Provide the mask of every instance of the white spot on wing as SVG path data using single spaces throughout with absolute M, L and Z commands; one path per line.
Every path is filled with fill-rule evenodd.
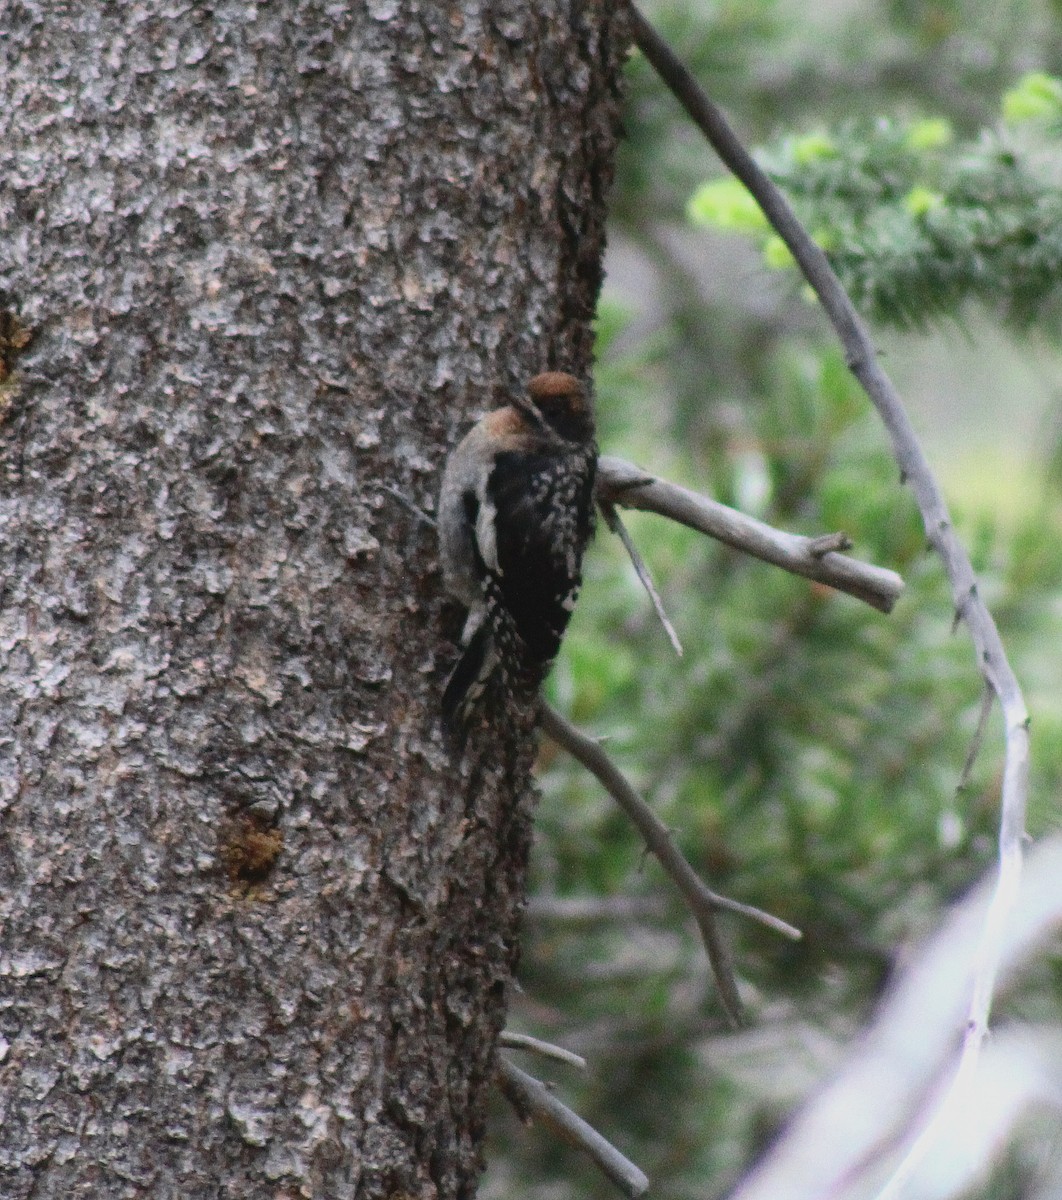
M 494 505 L 487 496 L 486 488 L 481 488 L 480 503 L 476 524 L 476 539 L 479 552 L 487 568 L 498 575 L 502 574 L 498 561 L 495 523 L 497 513 Z

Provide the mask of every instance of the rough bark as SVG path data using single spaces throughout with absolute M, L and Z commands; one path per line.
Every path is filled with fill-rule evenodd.
M 408 505 L 430 509 L 443 456 L 473 416 L 543 367 L 587 372 L 624 38 L 606 0 L 396 0 L 93 4 L 0 0 L 0 1134 L 0 1193 L 5 1197 L 464 1197 L 474 1193 L 486 1092 L 514 958 L 529 834 L 531 733 L 503 722 L 474 733 L 463 765 L 443 742 L 436 709 L 452 651 L 431 530 Z

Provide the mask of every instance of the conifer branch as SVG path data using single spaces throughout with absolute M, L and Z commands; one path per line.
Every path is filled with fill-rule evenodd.
M 783 139 L 756 152 L 768 175 L 793 200 L 862 314 L 904 328 L 926 326 L 933 317 L 958 314 L 965 301 L 977 300 L 1017 328 L 1049 325 L 1057 331 L 1062 310 L 1062 193 L 1052 173 L 992 131 L 962 144 L 952 144 L 948 122 L 930 119 L 907 123 L 897 121 L 845 122 L 830 131 Z M 765 221 L 758 230 L 745 192 L 726 179 L 706 182 L 692 197 L 687 210 L 694 223 L 717 228 L 741 228 L 760 239 L 766 260 L 774 267 L 790 266 Z

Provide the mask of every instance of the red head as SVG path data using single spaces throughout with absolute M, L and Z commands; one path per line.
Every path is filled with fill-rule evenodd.
M 586 390 L 578 379 L 564 372 L 552 371 L 537 374 L 529 381 L 528 392 L 530 401 L 548 427 L 567 441 L 582 443 L 592 441 L 594 436 L 594 422 L 592 410 Z

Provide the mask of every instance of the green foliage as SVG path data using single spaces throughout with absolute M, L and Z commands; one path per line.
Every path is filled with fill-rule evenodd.
M 787 192 L 858 306 L 871 318 L 906 327 L 957 314 L 964 303 L 976 299 L 1016 326 L 1057 325 L 1062 314 L 1062 202 L 1057 159 L 1048 159 L 1042 137 L 1020 145 L 990 131 L 963 142 L 954 142 L 950 124 L 940 117 L 913 121 L 846 122 L 833 131 L 784 138 L 760 153 L 772 178 Z M 698 225 L 757 232 L 756 222 L 746 211 L 753 201 L 736 182 L 711 180 L 696 191 L 688 204 L 689 217 Z M 1041 73 L 1027 78 L 1004 99 L 1008 120 L 1062 118 L 1062 82 Z M 764 259 L 770 267 L 791 268 L 794 262 L 777 237 L 764 231 L 761 236 Z
M 1057 132 L 1062 126 L 1062 81 L 1043 72 L 1035 71 L 1025 75 L 1014 88 L 1005 93 L 1002 103 L 1002 114 L 1005 121 L 1012 125 L 1018 125 L 1028 122 L 1044 123 L 1047 127 Z

